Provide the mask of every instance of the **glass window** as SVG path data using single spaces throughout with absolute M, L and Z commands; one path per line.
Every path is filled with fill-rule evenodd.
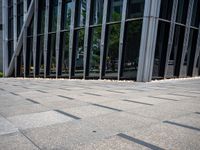
M 9 40 L 8 43 L 8 64 L 10 64 L 10 60 L 11 61 L 14 49 L 13 44 L 13 40 Z
M 123 4 L 123 0 L 111 0 L 109 1 L 108 10 L 107 21 L 110 22 L 119 21 L 121 20 L 122 10 Z
M 143 17 L 144 9 L 144 5 L 145 1 L 143 0 L 129 0 L 128 3 L 127 8 L 128 6 L 127 10 L 128 9 L 127 13 L 127 17 L 128 19 L 132 18 L 136 18 Z
M 69 32 L 63 32 L 62 34 L 61 32 L 60 47 L 61 45 L 59 57 L 60 58 L 59 63 L 59 75 L 61 75 L 61 70 L 62 72 L 62 76 L 68 76 L 69 72 Z
M 101 38 L 101 27 L 95 27 L 97 28 L 92 28 L 90 32 L 91 32 L 91 44 L 89 61 L 89 76 L 92 77 L 99 77 L 100 67 L 100 54 Z
M 178 77 L 179 75 L 180 69 L 181 55 L 182 57 L 183 43 L 184 39 L 185 27 L 177 25 L 176 24 L 175 31 L 173 42 L 172 50 L 170 56 L 170 60 L 169 58 L 168 64 L 167 77 Z
M 43 34 L 44 33 L 45 21 L 45 11 L 46 1 L 44 0 L 39 0 L 38 3 L 38 34 Z
M 173 5 L 173 0 L 161 0 L 160 16 L 160 18 L 164 19 L 171 20 L 172 11 Z
M 158 32 L 156 44 L 155 54 L 154 61 L 153 74 L 153 78 L 162 78 L 164 77 L 165 69 L 166 57 L 168 45 L 169 33 L 170 27 L 170 23 L 166 22 L 164 22 L 160 21 L 158 27 Z
M 176 21 L 180 23 L 185 24 L 186 23 L 187 15 L 189 4 L 189 0 L 180 0 L 178 1 L 178 5 L 177 16 Z
M 123 61 L 122 74 L 122 78 L 131 79 L 136 79 L 137 75 L 138 66 L 139 56 L 140 45 L 141 37 L 142 21 L 140 20 L 137 21 L 129 22 L 126 24 L 125 42 L 125 45 L 123 53 Z
M 194 0 L 194 4 L 193 8 L 192 17 L 191 25 L 197 27 L 199 27 L 200 19 L 200 0 Z
M 23 47 L 20 51 L 19 55 L 17 57 L 17 77 L 23 77 L 24 75 L 24 67 L 23 54 Z
M 70 29 L 71 17 L 72 2 L 71 0 L 63 0 L 62 9 L 62 13 L 61 28 L 62 30 L 66 29 L 69 30 Z
M 182 74 L 186 76 L 186 75 L 188 76 L 192 76 L 193 72 L 194 61 L 196 49 L 197 44 L 198 30 L 194 29 L 190 29 L 189 41 L 187 50 L 184 62 L 183 70 Z
M 47 67 L 48 65 L 47 70 L 47 75 L 55 75 L 56 73 L 56 53 L 55 49 L 56 39 L 56 34 L 50 34 L 48 40 L 48 45 L 47 60 Z
M 34 75 L 33 74 L 34 67 L 33 64 L 33 38 L 31 37 L 32 38 L 27 38 L 27 44 L 26 59 L 26 76 Z
M 115 25 L 110 25 L 108 26 L 107 39 L 107 44 L 106 55 L 105 62 L 106 60 L 105 69 L 105 77 L 117 77 L 118 75 L 118 65 L 119 45 L 120 29 L 120 24 L 113 24 Z
M 103 16 L 103 12 L 104 0 L 92 0 L 92 3 L 91 10 L 92 8 L 91 13 L 91 23 L 89 24 L 101 24 L 102 22 Z
M 78 30 L 75 32 L 76 44 L 74 58 L 75 56 L 75 76 L 78 77 L 83 77 L 84 60 L 84 29 L 80 29 L 82 30 Z
M 27 29 L 27 36 L 33 36 L 33 25 L 34 15 L 31 20 L 30 24 Z
M 76 22 L 76 27 L 80 27 L 85 26 L 86 17 L 86 13 L 87 7 L 86 9 L 87 5 L 87 0 L 78 0 L 76 8 L 77 12 L 76 13 L 76 20 L 75 18 Z
M 36 75 L 44 75 L 44 36 L 38 36 L 37 43 L 36 59 Z
M 51 0 L 50 3 L 50 9 L 49 13 L 50 11 L 49 16 L 50 16 L 49 19 L 49 32 L 55 32 L 57 28 L 57 18 L 58 4 L 58 0 L 52 0 L 54 1 Z

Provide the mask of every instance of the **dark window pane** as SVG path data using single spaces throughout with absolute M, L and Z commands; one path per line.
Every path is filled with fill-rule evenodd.
M 177 16 L 176 21 L 180 23 L 185 24 L 186 23 L 187 15 L 189 4 L 189 0 L 180 0 L 178 1 L 178 5 Z
M 158 28 L 158 32 L 156 44 L 155 54 L 154 61 L 153 74 L 153 78 L 160 78 L 164 77 L 165 66 L 166 58 L 168 43 L 169 35 L 170 23 L 160 21 L 159 24 Z
M 51 0 L 50 3 L 50 10 L 49 17 L 50 15 L 49 20 L 49 32 L 55 32 L 57 28 L 57 18 L 58 4 L 58 0 Z
M 121 20 L 122 8 L 123 4 L 123 0 L 111 0 L 109 1 L 108 12 L 107 21 L 110 22 L 119 21 Z
M 28 76 L 32 75 L 30 76 L 33 76 L 33 68 L 34 70 L 33 65 L 33 38 L 27 38 L 27 45 L 26 60 L 26 75 Z
M 100 51 L 101 35 L 101 27 L 95 27 L 97 28 L 92 28 L 91 31 L 91 44 L 90 53 L 89 68 L 89 76 L 92 77 L 99 77 L 100 65 Z
M 8 63 L 9 65 L 14 51 L 13 42 L 14 41 L 8 41 Z
M 28 25 L 27 34 L 29 36 L 33 36 L 33 25 L 34 15 L 31 20 L 29 27 Z
M 84 30 L 82 29 L 83 30 L 79 30 L 75 32 L 76 43 L 74 44 L 76 44 L 74 57 L 75 59 L 74 58 L 75 62 L 75 76 L 78 77 L 83 77 L 83 66 L 84 62 L 83 64 L 84 59 L 83 61 L 84 57 Z
M 193 72 L 194 61 L 196 49 L 197 44 L 198 30 L 194 29 L 190 29 L 189 41 L 187 50 L 186 55 L 184 61 L 184 63 L 182 75 L 187 76 L 185 75 L 189 76 L 192 76 Z
M 140 45 L 141 37 L 142 21 L 135 21 L 127 23 L 126 27 L 125 40 L 125 45 L 123 55 L 123 65 L 122 74 L 122 78 L 131 79 L 136 79 L 137 75 L 138 66 L 139 56 Z
M 86 9 L 87 5 L 87 0 L 78 0 L 76 8 L 77 8 L 76 11 L 77 9 L 76 14 L 76 20 L 75 18 L 76 22 L 76 27 L 80 27 L 85 26 L 86 17 L 86 13 L 87 7 Z
M 19 55 L 17 57 L 17 77 L 23 77 L 24 75 L 24 67 L 23 54 L 23 47 L 20 51 Z
M 171 17 L 173 5 L 173 0 L 162 0 L 161 3 L 160 14 L 160 18 L 164 19 L 171 20 Z
M 62 72 L 62 76 L 66 76 L 64 77 L 68 76 L 69 72 L 69 32 L 63 32 L 62 34 L 61 32 L 60 47 L 61 45 L 59 57 L 60 58 L 59 63 L 59 75 L 61 75 L 61 70 Z
M 183 43 L 184 39 L 185 27 L 177 25 L 176 24 L 174 37 L 172 49 L 170 56 L 170 59 L 168 63 L 167 76 L 168 77 L 175 77 L 179 76 L 180 67 L 181 55 L 182 57 Z
M 91 9 L 92 9 L 91 14 L 91 24 L 101 24 L 102 23 L 103 13 L 104 0 L 92 0 L 92 4 Z
M 46 1 L 44 0 L 39 0 L 38 3 L 38 34 L 40 34 L 44 33 L 45 19 L 45 9 Z
M 64 29 L 68 29 L 69 31 L 71 20 L 71 16 L 72 2 L 71 0 L 63 0 L 62 9 L 62 14 L 61 27 L 62 31 Z
M 107 38 L 107 42 L 106 57 L 105 62 L 106 60 L 105 69 L 105 77 L 117 77 L 118 73 L 118 61 L 119 49 L 119 45 L 120 29 L 120 24 L 116 24 L 114 25 L 109 25 L 108 27 Z
M 50 34 L 49 37 L 48 42 L 48 46 L 47 61 L 47 67 L 48 65 L 47 70 L 47 75 L 55 75 L 56 73 L 56 56 L 55 52 L 56 53 L 55 49 L 56 39 L 56 34 Z
M 199 27 L 200 19 L 200 0 L 194 0 L 194 5 L 192 14 L 192 18 L 191 25 L 197 27 Z
M 37 43 L 36 59 L 36 75 L 44 75 L 44 36 L 38 36 Z
M 129 0 L 128 3 L 128 7 L 127 5 L 128 9 L 127 14 L 127 18 L 130 18 L 128 19 L 132 18 L 136 18 L 143 17 L 144 9 L 144 5 L 145 1 L 143 0 Z

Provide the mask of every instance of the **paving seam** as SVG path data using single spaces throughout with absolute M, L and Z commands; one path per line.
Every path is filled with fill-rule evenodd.
M 139 139 L 137 139 L 135 138 L 122 133 L 120 133 L 116 135 L 122 138 L 130 141 L 138 144 L 151 149 L 154 150 L 164 150 L 164 149 L 154 145 L 146 142 Z

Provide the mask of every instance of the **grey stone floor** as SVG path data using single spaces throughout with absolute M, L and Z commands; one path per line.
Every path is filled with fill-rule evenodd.
M 200 150 L 200 78 L 176 80 L 155 81 L 150 83 L 100 81 L 66 80 L 34 79 L 11 79 L 0 79 L 0 150 L 7 150 L 17 149 L 22 150 L 42 149 L 91 150 L 105 150 L 109 149 L 117 150 L 150 149 L 163 150 L 161 149 L 188 150 Z

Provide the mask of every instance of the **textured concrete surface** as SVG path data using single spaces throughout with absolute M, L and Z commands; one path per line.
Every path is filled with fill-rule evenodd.
M 16 149 L 23 150 L 41 149 L 94 150 L 100 150 L 111 149 L 116 150 L 127 149 L 152 149 L 161 150 L 165 149 L 184 150 L 200 150 L 200 78 L 173 80 L 156 81 L 149 83 L 145 83 L 106 81 L 65 80 L 35 79 L 11 79 L 0 79 L 0 149 L 7 150 L 12 150 Z

